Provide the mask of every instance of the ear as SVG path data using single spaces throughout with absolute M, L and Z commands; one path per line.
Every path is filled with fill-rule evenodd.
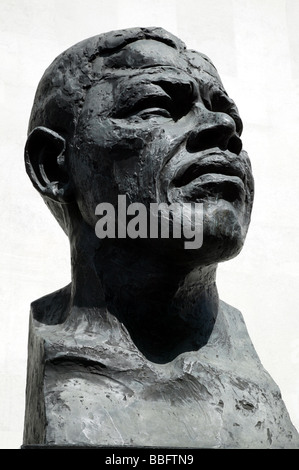
M 36 127 L 28 137 L 25 148 L 25 160 L 26 170 L 34 186 L 42 195 L 62 203 L 71 202 L 73 194 L 70 186 L 70 181 L 66 166 L 65 157 L 66 143 L 65 139 L 55 132 L 45 127 Z

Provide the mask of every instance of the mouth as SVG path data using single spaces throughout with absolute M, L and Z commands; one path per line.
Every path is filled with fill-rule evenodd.
M 200 202 L 208 198 L 217 199 L 223 199 L 232 202 L 242 201 L 245 194 L 245 186 L 244 182 L 245 178 L 244 172 L 239 161 L 230 162 L 223 153 L 216 153 L 207 156 L 200 160 L 200 159 L 183 164 L 175 174 L 169 188 L 174 196 L 183 196 L 184 199 L 195 202 Z

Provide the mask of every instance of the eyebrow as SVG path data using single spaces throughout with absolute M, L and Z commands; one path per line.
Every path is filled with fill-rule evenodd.
M 132 80 L 136 77 L 144 76 L 148 75 L 149 77 L 153 75 L 160 74 L 168 73 L 173 76 L 175 75 L 179 77 L 183 75 L 190 80 L 196 82 L 196 79 L 191 73 L 184 69 L 179 67 L 174 67 L 173 65 L 161 64 L 157 64 L 153 65 L 146 65 L 139 67 L 135 69 L 129 68 L 126 69 L 122 68 L 114 68 L 106 67 L 100 78 L 95 71 L 94 80 L 110 80 L 114 78 L 119 79 L 123 78 L 125 79 Z

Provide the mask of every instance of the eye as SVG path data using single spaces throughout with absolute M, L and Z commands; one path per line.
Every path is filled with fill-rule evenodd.
M 123 105 L 115 114 L 115 117 L 120 118 L 130 118 L 136 116 L 142 117 L 144 119 L 148 118 L 154 115 L 157 116 L 157 115 L 166 117 L 171 118 L 173 115 L 173 108 L 174 110 L 173 102 L 170 96 L 163 93 L 163 95 L 132 96 L 134 98 L 129 98 Z
M 207 109 L 210 111 L 212 111 L 212 105 L 210 99 L 204 96 L 202 97 L 202 101 L 204 105 L 206 108 Z
M 159 81 L 158 83 L 161 88 L 172 98 L 172 116 L 175 121 L 180 119 L 189 113 L 198 98 L 198 90 L 196 84 L 192 82 L 188 81 L 176 81 L 172 82 L 164 81 Z
M 144 119 L 148 118 L 152 116 L 161 116 L 171 118 L 174 116 L 174 105 L 172 100 L 170 96 L 166 95 L 162 96 L 149 96 L 143 99 L 141 99 L 131 107 L 128 114 L 142 117 Z
M 210 86 L 209 84 L 203 83 L 201 85 L 201 100 L 204 105 L 209 111 L 216 112 L 220 112 L 224 113 L 228 115 L 234 120 L 236 127 L 237 136 L 241 136 L 243 128 L 243 124 L 241 119 L 237 108 L 234 102 L 227 94 L 224 90 L 214 85 Z
M 152 117 L 162 117 L 176 121 L 188 113 L 192 107 L 195 101 L 193 84 L 189 82 L 182 82 L 178 81 L 171 82 L 162 80 L 158 80 L 150 83 L 143 83 L 136 85 L 127 88 L 118 95 L 115 108 L 112 112 L 112 116 L 117 118 L 126 119 L 137 117 L 144 119 L 148 119 Z
M 153 108 L 149 108 L 142 110 L 135 114 L 143 119 L 147 119 L 152 117 L 159 116 L 171 119 L 172 117 L 172 115 L 170 111 L 164 108 L 156 107 L 151 107 Z

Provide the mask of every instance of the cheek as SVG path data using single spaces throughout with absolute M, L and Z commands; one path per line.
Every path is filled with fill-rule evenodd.
M 167 134 L 163 128 L 155 128 L 149 137 L 145 148 L 141 155 L 142 157 L 140 170 L 138 174 L 138 183 L 140 187 L 140 202 L 144 202 L 145 204 L 153 202 L 160 202 L 161 197 L 160 192 L 161 192 L 160 183 L 160 175 L 171 152 L 171 140 L 167 138 Z
M 108 176 L 93 170 L 93 166 L 90 161 L 84 157 L 82 159 L 82 152 L 77 158 L 80 159 L 80 164 L 74 166 L 73 177 L 74 175 L 74 183 L 76 191 L 76 200 L 81 214 L 84 220 L 91 226 L 95 226 L 98 219 L 95 215 L 96 206 L 101 202 L 113 202 L 113 180 Z M 88 152 L 89 158 L 93 152 Z
M 156 182 L 158 173 L 168 152 L 169 148 L 164 130 L 160 128 L 150 128 L 149 123 L 143 124 L 125 124 L 106 119 L 98 119 L 86 122 L 77 134 L 75 158 L 73 160 L 73 172 L 78 204 L 83 216 L 88 223 L 95 223 L 96 219 L 94 214 L 96 205 L 102 202 L 110 202 L 116 206 L 118 195 L 127 194 L 130 202 L 155 202 L 157 198 Z
M 101 151 L 104 161 L 108 163 L 112 173 L 112 177 L 117 187 L 118 194 L 127 194 L 130 202 L 145 202 L 156 201 L 156 185 L 157 175 L 169 148 L 165 132 L 162 128 L 155 126 L 148 122 L 141 123 L 127 124 L 119 125 L 121 124 L 107 126 L 101 140 L 99 147 Z

